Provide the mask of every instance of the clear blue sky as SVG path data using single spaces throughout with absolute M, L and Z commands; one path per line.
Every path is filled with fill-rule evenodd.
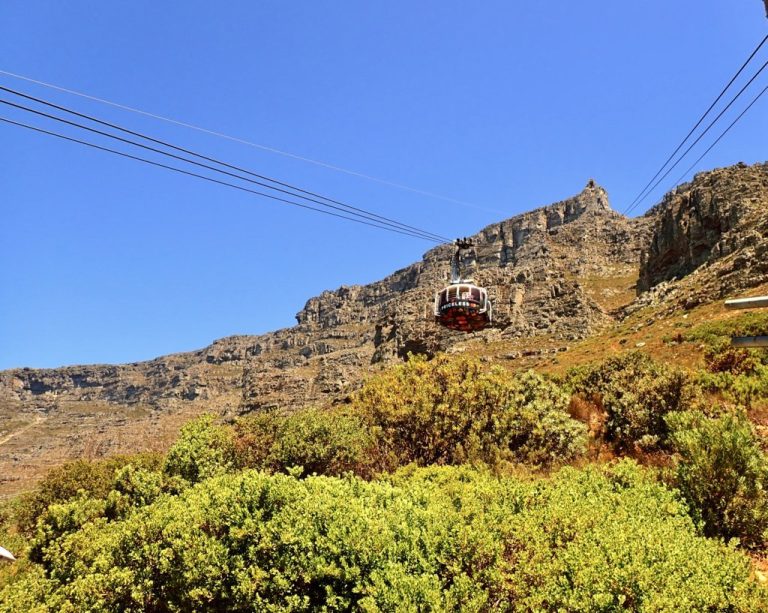
M 476 204 L 477 209 L 422 196 L 176 127 L 0 75 L 0 84 L 30 92 L 450 237 L 469 234 L 492 222 L 575 194 L 591 176 L 604 186 L 619 211 L 629 203 L 768 30 L 759 0 L 529 1 L 289 2 L 285 0 L 220 2 L 6 0 L 0 4 L 0 68 L 371 175 Z M 254 334 L 292 325 L 305 300 L 325 289 L 373 281 L 420 258 L 431 244 L 284 206 L 0 124 L 0 368 L 136 361 L 201 347 L 229 334 Z M 766 96 L 701 164 L 701 168 L 767 159 L 768 107 Z M 686 163 L 641 208 L 655 203 Z M 0 108 L 0 116 L 27 119 L 21 112 Z

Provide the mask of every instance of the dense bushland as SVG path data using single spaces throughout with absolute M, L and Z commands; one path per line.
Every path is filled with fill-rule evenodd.
M 431 361 L 418 357 L 366 381 L 349 406 L 331 409 L 311 409 L 287 416 L 274 412 L 239 419 L 232 427 L 214 425 L 212 415 L 185 425 L 165 464 L 165 472 L 193 483 L 234 469 L 257 468 L 273 472 L 301 466 L 305 474 L 339 475 L 348 472 L 367 477 L 411 463 L 425 465 L 481 462 L 492 466 L 515 461 L 532 466 L 547 467 L 567 462 L 584 452 L 586 427 L 568 415 L 568 395 L 557 385 L 532 372 L 513 375 L 498 367 L 489 368 L 478 360 L 440 356 Z
M 701 413 L 685 412 L 669 416 L 673 446 L 678 455 L 675 465 L 674 483 L 690 506 L 696 518 L 702 520 L 704 533 L 710 536 L 719 536 L 725 539 L 738 538 L 743 545 L 753 548 L 763 546 L 768 538 L 768 459 L 761 449 L 759 440 L 750 423 L 742 414 L 725 414 L 716 418 L 708 418 Z
M 94 461 L 78 460 L 66 463 L 53 469 L 44 477 L 33 491 L 20 496 L 14 506 L 13 514 L 16 522 L 21 531 L 28 534 L 33 532 L 38 518 L 51 504 L 61 503 L 80 495 L 96 498 L 104 497 L 113 489 L 116 470 L 128 465 L 138 468 L 156 470 L 162 465 L 163 457 L 160 453 L 145 453 L 127 456 L 117 456 L 107 459 Z
M 476 462 L 495 464 L 504 461 L 516 461 L 541 466 L 566 462 L 583 452 L 586 430 L 582 424 L 570 418 L 567 412 L 568 396 L 555 384 L 531 371 L 514 376 L 498 367 L 489 367 L 478 360 L 440 356 L 430 361 L 414 356 L 408 361 L 367 382 L 353 400 L 352 407 L 364 420 L 374 435 L 387 469 L 413 462 L 422 465 Z
M 0 595 L 0 611 L 39 610 L 71 611 L 302 610 L 554 610 L 610 610 L 673 611 L 688 610 L 757 611 L 766 595 L 749 578 L 748 560 L 730 548 L 698 536 L 683 504 L 634 464 L 626 462 L 607 469 L 565 470 L 550 480 L 529 482 L 497 477 L 473 467 L 412 468 L 381 481 L 367 482 L 355 477 L 297 477 L 252 471 L 209 478 L 175 496 L 166 494 L 118 520 L 110 521 L 97 513 L 106 501 L 84 498 L 57 505 L 41 521 L 33 546 L 40 561 L 30 572 L 7 585 Z
M 711 394 L 721 394 L 725 400 L 750 408 L 756 404 L 765 404 L 768 399 L 768 352 L 735 348 L 724 340 L 706 348 L 706 369 L 697 372 L 696 381 L 702 391 Z
M 213 476 L 248 468 L 254 468 L 271 472 L 288 471 L 310 474 L 340 475 L 350 472 L 363 476 L 371 476 L 376 465 L 376 449 L 374 439 L 359 417 L 342 410 L 312 408 L 289 415 L 272 412 L 241 418 L 230 426 L 216 424 L 213 415 L 205 415 L 188 423 L 182 428 L 179 438 L 169 451 L 163 468 L 166 478 L 181 483 L 192 484 Z
M 414 358 L 365 382 L 347 405 L 286 415 L 273 412 L 244 417 L 227 426 L 206 415 L 187 424 L 166 456 L 142 455 L 95 462 L 72 462 L 51 472 L 33 492 L 0 509 L 0 535 L 21 557 L 19 564 L 0 566 L 0 611 L 373 610 L 520 610 L 757 611 L 768 602 L 768 595 L 749 579 L 749 561 L 734 547 L 763 548 L 768 536 L 768 462 L 750 422 L 736 409 L 713 404 L 694 378 L 634 353 L 573 371 L 560 383 L 530 372 L 516 375 L 469 358 Z M 555 466 L 581 457 L 587 427 L 567 414 L 582 404 L 602 417 L 590 425 L 620 453 L 648 449 L 665 456 L 668 467 L 658 472 L 626 460 L 609 466 L 553 471 Z M 719 349 L 719 363 L 752 378 L 741 357 L 731 358 Z
M 733 331 L 733 325 L 706 324 L 691 331 L 691 338 L 705 342 L 707 370 L 691 375 L 655 361 L 637 352 L 611 358 L 601 363 L 572 370 L 565 381 L 577 396 L 571 402 L 581 409 L 581 401 L 601 415 L 599 434 L 622 452 L 664 451 L 672 461 L 672 469 L 666 476 L 668 483 L 679 490 L 704 534 L 729 540 L 735 538 L 746 548 L 763 548 L 768 540 L 768 459 L 761 448 L 760 441 L 742 410 L 756 400 L 764 402 L 768 397 L 766 355 L 733 348 L 722 335 Z M 719 401 L 723 396 L 734 405 L 723 404 Z
M 287 416 L 281 416 L 274 413 L 263 414 L 239 420 L 234 426 L 234 445 L 236 465 L 240 468 L 259 468 L 274 471 L 300 466 L 306 474 L 341 475 L 348 472 L 370 477 L 377 464 L 377 452 L 375 438 L 364 423 L 362 417 L 347 410 L 325 410 L 312 408 Z
M 733 336 L 756 336 L 764 334 L 768 326 L 768 313 L 758 310 L 748 312 L 742 312 L 737 316 L 723 320 L 701 323 L 681 334 L 682 338 L 689 342 L 700 342 L 710 346 L 718 345 L 724 340 L 728 340 Z

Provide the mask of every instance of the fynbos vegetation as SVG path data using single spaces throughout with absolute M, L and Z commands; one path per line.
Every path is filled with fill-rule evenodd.
M 749 559 L 740 549 L 761 550 L 768 535 L 768 461 L 750 424 L 739 410 L 715 402 L 691 377 L 635 353 L 573 371 L 561 383 L 530 372 L 517 375 L 470 358 L 414 358 L 367 381 L 348 404 L 284 415 L 274 410 L 220 425 L 209 415 L 188 423 L 165 457 L 140 455 L 93 463 L 75 462 L 52 471 L 36 489 L 3 510 L 3 538 L 14 544 L 21 560 L 0 570 L 0 611 L 231 611 L 390 610 L 759 611 L 768 600 L 768 594 L 754 579 Z M 576 399 L 604 414 L 593 433 L 611 443 L 616 454 L 636 455 L 649 449 L 667 459 L 662 468 L 642 467 L 632 458 L 578 468 L 584 461 L 588 427 L 568 415 Z

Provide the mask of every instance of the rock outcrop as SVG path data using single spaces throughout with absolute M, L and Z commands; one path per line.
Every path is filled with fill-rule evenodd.
M 592 181 L 576 196 L 488 226 L 474 236 L 476 249 L 465 256 L 462 268 L 488 289 L 494 305 L 494 324 L 488 329 L 468 336 L 438 328 L 431 320 L 433 293 L 447 283 L 452 247 L 444 244 L 426 252 L 422 260 L 367 286 L 342 287 L 310 299 L 297 315 L 297 326 L 259 336 L 238 336 L 222 339 L 199 351 L 163 357 L 147 362 L 115 366 L 84 366 L 45 370 L 19 369 L 0 372 L 0 491 L 12 491 L 62 459 L 164 446 L 188 417 L 208 410 L 227 416 L 274 408 L 289 411 L 302 406 L 341 400 L 371 371 L 413 353 L 456 351 L 497 342 L 531 342 L 543 338 L 561 348 L 611 325 L 650 296 L 670 296 L 681 302 L 694 300 L 702 283 L 717 297 L 734 288 L 766 281 L 766 212 L 768 208 L 768 164 L 739 166 L 703 173 L 671 193 L 645 216 L 630 220 L 610 208 L 606 192 Z M 526 352 L 509 352 L 510 361 Z
M 670 288 L 676 299 L 671 304 L 682 303 L 689 307 L 704 302 L 716 300 L 768 281 L 768 162 L 751 166 L 741 164 L 698 174 L 692 182 L 681 185 L 667 195 L 650 213 L 656 220 L 650 242 L 642 257 L 638 287 L 643 292 L 666 282 L 675 282 Z

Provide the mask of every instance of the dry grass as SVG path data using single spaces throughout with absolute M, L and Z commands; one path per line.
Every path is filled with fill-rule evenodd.
M 584 277 L 579 280 L 587 295 L 609 313 L 614 313 L 633 302 L 637 295 L 637 283 L 639 276 L 639 268 L 631 268 L 613 276 L 606 277 L 604 276 Z

